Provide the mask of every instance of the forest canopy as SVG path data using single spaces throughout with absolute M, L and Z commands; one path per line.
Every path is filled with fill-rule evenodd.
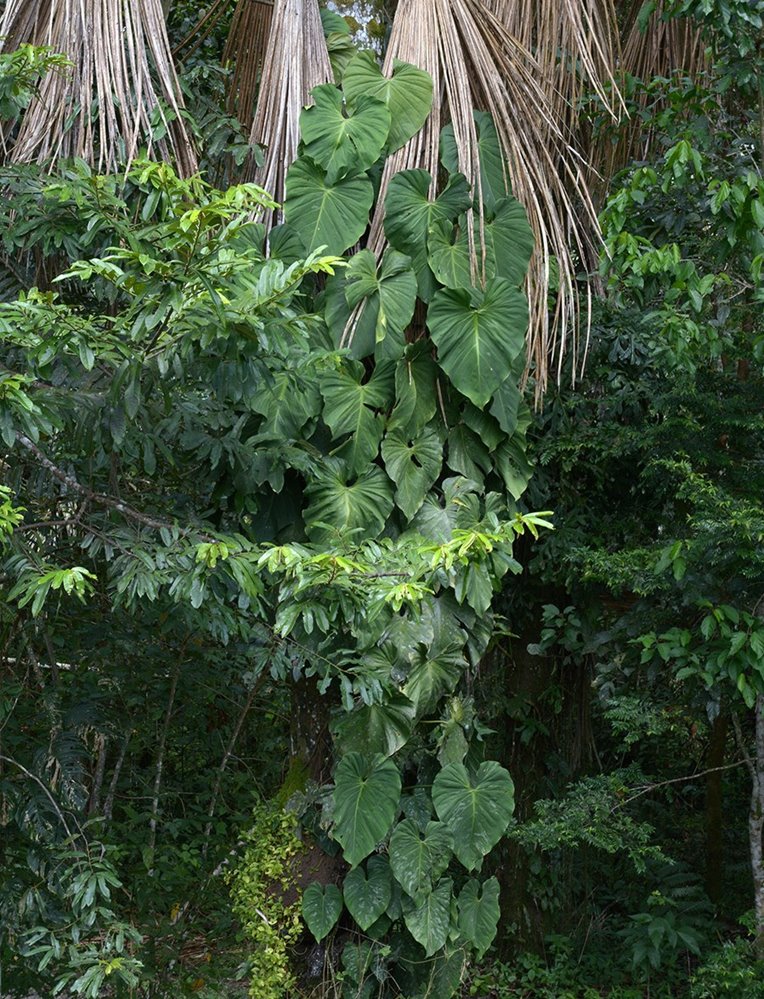
M 393 7 L 322 8 L 315 0 L 210 2 L 7 0 L 0 9 L 0 996 L 380 998 L 764 996 L 764 426 L 764 1 L 534 2 L 401 0 Z

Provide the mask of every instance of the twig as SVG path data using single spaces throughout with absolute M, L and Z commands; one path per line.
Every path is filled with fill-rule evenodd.
M 693 774 L 666 780 L 649 785 L 643 788 L 633 795 L 620 802 L 611 809 L 612 814 L 616 809 L 626 806 L 636 799 L 661 787 L 678 783 L 696 780 L 709 774 L 717 772 L 724 771 L 738 767 L 748 762 L 745 758 L 733 763 L 700 771 Z

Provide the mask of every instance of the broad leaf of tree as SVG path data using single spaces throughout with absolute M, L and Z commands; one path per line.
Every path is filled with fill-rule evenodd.
M 317 414 L 320 400 L 316 386 L 304 380 L 299 381 L 289 372 L 278 372 L 274 377 L 273 384 L 266 384 L 252 397 L 251 404 L 253 409 L 265 417 L 260 433 L 267 433 L 286 439 L 295 438 L 308 420 Z
M 468 402 L 464 405 L 462 416 L 464 423 L 477 435 L 481 442 L 489 452 L 493 451 L 496 447 L 506 439 L 506 435 L 494 417 L 485 411 L 480 410 Z
M 366 250 L 354 255 L 345 271 L 345 299 L 351 309 L 362 303 L 362 309 L 354 334 L 363 345 L 379 343 L 390 333 L 402 333 L 411 320 L 415 307 L 417 292 L 417 281 L 409 257 L 389 248 L 383 256 L 379 271 L 372 253 Z
M 498 137 L 492 117 L 487 112 L 473 111 L 478 137 L 478 154 L 480 162 L 480 173 L 482 202 L 488 212 L 493 214 L 497 202 L 509 192 L 509 179 L 504 168 L 504 162 Z M 459 171 L 457 150 L 452 126 L 449 122 L 441 132 L 441 160 L 446 170 L 451 174 Z M 475 190 L 476 199 L 479 192 Z
M 476 434 L 462 423 L 453 427 L 449 434 L 447 464 L 454 471 L 459 473 L 471 481 L 482 484 L 484 477 L 492 468 L 492 460 L 487 448 Z
M 391 835 L 389 854 L 390 866 L 396 879 L 410 897 L 418 903 L 428 894 L 446 869 L 453 854 L 453 835 L 448 827 L 440 822 L 428 822 L 425 831 L 421 831 L 416 822 L 408 817 L 398 824 Z
M 460 932 L 475 948 L 478 960 L 483 956 L 495 937 L 500 915 L 499 900 L 499 882 L 495 877 L 491 877 L 481 885 L 476 879 L 469 879 L 458 896 L 458 924 Z
M 333 184 L 342 177 L 362 174 L 377 161 L 386 143 L 390 122 L 390 112 L 382 101 L 368 96 L 360 98 L 344 113 L 342 92 L 332 84 L 322 84 L 310 91 L 315 104 L 303 109 L 300 116 L 300 128 L 305 154 L 325 169 L 327 184 Z
M 425 429 L 413 440 L 398 433 L 388 433 L 383 441 L 381 450 L 387 473 L 396 484 L 395 501 L 409 521 L 421 506 L 428 491 L 439 475 L 442 463 L 443 447 L 437 431 L 431 427 Z
M 466 179 L 460 173 L 452 176 L 443 192 L 434 199 L 430 199 L 431 175 L 423 170 L 414 169 L 398 172 L 390 181 L 385 202 L 385 233 L 392 246 L 411 257 L 417 276 L 420 296 L 427 302 L 431 298 L 434 288 L 433 276 L 427 260 L 427 234 L 436 224 L 452 222 L 470 207 L 471 199 Z
M 454 834 L 454 850 L 461 863 L 469 870 L 479 869 L 484 856 L 493 848 L 505 832 L 514 809 L 514 785 L 508 772 L 495 761 L 486 761 L 481 764 L 473 777 L 462 764 L 451 764 L 442 769 L 435 778 L 432 794 L 434 807 L 439 818 L 447 824 Z
M 490 607 L 493 597 L 493 587 L 490 573 L 486 564 L 478 563 L 469 563 L 458 576 L 454 590 L 457 600 L 461 603 L 465 602 L 479 614 L 484 614 Z
M 386 698 L 384 702 L 363 706 L 342 717 L 333 727 L 335 737 L 344 752 L 352 751 L 367 755 L 379 754 L 385 757 L 390 757 L 407 743 L 412 733 L 416 715 L 416 708 L 406 695 L 394 695 Z
M 494 453 L 496 467 L 504 482 L 507 490 L 514 499 L 518 499 L 524 492 L 532 475 L 532 467 L 526 455 L 526 434 L 531 422 L 530 410 L 525 402 L 521 400 L 518 406 L 517 427 L 511 438 L 499 446 Z
M 522 395 L 518 386 L 518 380 L 517 363 L 524 361 L 521 354 L 514 365 L 514 369 L 499 387 L 495 393 L 490 405 L 489 412 L 498 422 L 502 430 L 507 434 L 511 436 L 517 428 L 518 416 Z
M 395 372 L 395 391 L 396 403 L 388 422 L 388 430 L 405 434 L 417 434 L 430 420 L 435 415 L 437 403 L 436 384 L 438 369 L 433 359 L 430 345 L 425 342 L 418 342 L 407 347 L 404 356 L 398 361 Z
M 316 472 L 313 480 L 305 490 L 310 502 L 304 513 L 304 517 L 310 536 L 319 541 L 327 536 L 327 527 L 320 525 L 325 525 L 340 532 L 357 531 L 355 539 L 374 536 L 382 530 L 394 506 L 392 483 L 379 467 L 372 467 L 354 479 L 349 479 L 343 463 L 338 460 L 324 462 L 325 468 Z
M 393 387 L 393 369 L 389 366 L 378 366 L 369 382 L 363 384 L 364 368 L 359 362 L 349 361 L 344 369 L 323 374 L 320 385 L 320 390 L 324 400 L 323 418 L 331 430 L 335 440 L 347 434 L 351 436 L 341 454 L 351 473 L 365 470 L 377 454 L 382 434 L 384 421 L 378 411 L 388 405 Z
M 305 158 L 298 158 L 287 171 L 284 211 L 285 221 L 293 228 L 305 245 L 307 252 L 311 252 L 324 245 L 329 254 L 341 254 L 358 240 L 366 228 L 373 199 L 373 185 L 365 178 L 346 178 L 330 184 L 320 166 Z
M 431 109 L 433 86 L 431 77 L 425 72 L 409 64 L 395 60 L 392 77 L 388 78 L 382 74 L 374 54 L 369 51 L 360 51 L 348 65 L 343 76 L 342 86 L 348 102 L 358 101 L 365 96 L 376 98 L 386 104 L 390 113 L 390 124 L 386 150 L 389 154 L 402 146 L 422 127 Z
M 397 768 L 393 762 L 380 756 L 366 757 L 356 753 L 350 753 L 341 760 L 335 773 L 334 806 L 334 837 L 342 846 L 345 860 L 353 867 L 371 853 L 376 845 L 385 837 L 395 817 L 401 790 L 401 779 Z
M 429 229 L 427 240 L 427 259 L 433 273 L 439 282 L 448 288 L 456 289 L 469 287 L 474 284 L 470 249 L 466 232 L 463 225 L 455 235 L 454 228 L 450 223 L 439 222 Z M 485 256 L 484 263 L 477 224 L 475 228 L 476 236 L 475 242 L 476 264 L 475 278 L 481 278 L 483 265 L 487 279 L 496 275 L 496 267 L 492 244 L 489 240 L 485 241 Z
M 343 905 L 342 894 L 336 886 L 331 884 L 324 887 L 314 882 L 305 889 L 302 900 L 302 914 L 308 928 L 317 941 L 321 941 L 332 929 L 336 924 L 342 911 Z
M 515 285 L 520 285 L 524 279 L 535 244 L 534 236 L 530 227 L 524 207 L 513 197 L 509 196 L 497 202 L 494 218 L 486 226 L 486 241 L 490 243 L 497 276 L 505 278 Z
M 404 912 L 404 920 L 409 931 L 414 938 L 425 950 L 426 956 L 430 957 L 443 947 L 447 941 L 450 922 L 452 883 L 451 879 L 442 879 L 430 893 L 424 896 L 418 904 Z
M 421 717 L 432 711 L 443 694 L 452 692 L 459 680 L 466 665 L 462 652 L 463 643 L 454 642 L 443 647 L 438 644 L 434 645 L 428 650 L 420 648 L 402 691 L 415 703 L 417 715 Z
M 346 906 L 352 917 L 364 932 L 385 912 L 392 898 L 392 881 L 390 867 L 387 860 L 380 856 L 371 856 L 366 863 L 365 869 L 361 866 L 356 867 L 346 875 L 343 886 L 343 892 Z
M 511 371 L 513 361 L 523 348 L 528 321 L 527 298 L 504 278 L 496 278 L 489 282 L 484 293 L 480 289 L 464 290 L 443 289 L 435 294 L 428 312 L 428 326 L 438 349 L 438 361 L 455 386 L 479 408 L 484 406 Z

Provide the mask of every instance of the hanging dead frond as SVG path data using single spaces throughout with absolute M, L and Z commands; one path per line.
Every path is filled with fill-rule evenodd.
M 634 2 L 624 25 L 622 73 L 644 82 L 634 91 L 633 98 L 642 111 L 652 102 L 650 114 L 635 114 L 630 125 L 619 130 L 620 140 L 616 143 L 610 142 L 603 151 L 603 168 L 610 177 L 632 159 L 648 159 L 655 146 L 656 134 L 652 119 L 666 106 L 667 100 L 662 94 L 657 100 L 645 84 L 656 78 L 668 78 L 678 75 L 686 77 L 696 83 L 708 69 L 708 59 L 705 41 L 699 28 L 689 18 L 667 17 L 663 0 L 659 0 L 646 22 L 640 15 L 642 4 Z
M 9 157 L 14 162 L 41 162 L 52 168 L 59 159 L 79 157 L 101 171 L 113 171 L 128 165 L 143 147 L 155 158 L 175 158 L 179 172 L 186 177 L 196 171 L 196 156 L 182 117 L 183 104 L 178 80 L 174 69 L 160 0 L 15 0 L 8 0 L 0 22 L 0 50 L 10 50 L 23 43 L 47 46 L 66 55 L 73 64 L 67 72 L 47 74 L 23 118 Z M 163 138 L 153 138 L 158 131 Z
M 262 73 L 257 108 L 249 140 L 264 149 L 264 163 L 254 171 L 253 181 L 262 186 L 279 202 L 283 202 L 286 170 L 296 157 L 299 141 L 299 119 L 302 108 L 310 102 L 310 92 L 315 86 L 332 81 L 332 73 L 317 0 L 276 0 Z
M 488 110 L 494 121 L 508 165 L 512 192 L 525 207 L 538 245 L 529 270 L 528 286 L 531 308 L 531 323 L 527 341 L 527 371 L 534 374 L 537 398 L 544 392 L 552 368 L 559 378 L 564 354 L 569 351 L 583 363 L 584 350 L 579 350 L 579 329 L 588 330 L 588 322 L 580 322 L 576 275 L 583 261 L 595 260 L 598 246 L 597 217 L 586 186 L 587 165 L 573 145 L 567 125 L 570 114 L 560 123 L 560 108 L 550 96 L 550 83 L 542 84 L 543 72 L 532 54 L 480 0 L 400 0 L 386 56 L 385 73 L 391 74 L 394 59 L 410 62 L 429 72 L 434 82 L 435 99 L 433 111 L 421 132 L 386 161 L 378 204 L 370 236 L 370 246 L 379 254 L 384 243 L 383 226 L 384 199 L 389 181 L 396 171 L 420 166 L 437 177 L 440 130 L 447 121 L 453 126 L 459 167 L 479 195 L 480 191 L 479 149 L 472 109 Z M 549 301 L 554 283 L 557 298 L 550 318 Z

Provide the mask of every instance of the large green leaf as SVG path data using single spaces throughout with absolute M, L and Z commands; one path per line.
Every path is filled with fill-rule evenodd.
M 480 248 L 480 237 L 476 227 L 475 258 L 475 272 L 473 278 L 472 257 L 466 231 L 462 226 L 456 233 L 451 223 L 439 222 L 431 228 L 427 236 L 428 263 L 437 280 L 447 288 L 469 288 L 481 274 L 482 265 L 488 278 L 495 276 L 496 268 L 492 245 L 489 240 L 485 241 L 485 260 L 483 266 Z
M 493 465 L 490 454 L 478 435 L 461 422 L 451 429 L 448 439 L 448 452 L 447 463 L 449 468 L 481 486 L 484 480 L 484 475 L 490 471 Z
M 432 888 L 446 869 L 453 854 L 453 835 L 447 826 L 440 822 L 429 822 L 423 834 L 415 821 L 408 817 L 398 824 L 392 834 L 389 847 L 390 866 L 396 879 L 410 897 L 418 902 L 431 892 Z
M 438 349 L 438 361 L 455 386 L 479 408 L 484 407 L 512 369 L 512 363 L 523 347 L 528 321 L 528 307 L 526 297 L 505 278 L 496 278 L 489 282 L 484 292 L 479 289 L 464 290 L 444 289 L 435 294 L 428 312 L 428 326 Z
M 518 285 L 524 280 L 535 243 L 524 207 L 513 197 L 509 196 L 497 202 L 495 216 L 485 227 L 486 241 L 491 246 L 497 276 L 506 278 L 514 285 Z
M 364 96 L 377 98 L 386 104 L 390 113 L 390 126 L 386 152 L 391 153 L 405 144 L 423 125 L 431 109 L 433 84 L 429 74 L 409 64 L 395 60 L 392 77 L 383 76 L 373 53 L 367 50 L 358 53 L 345 69 L 342 84 L 348 102 L 361 100 Z
M 416 716 L 416 706 L 404 695 L 393 695 L 380 704 L 365 705 L 340 718 L 333 726 L 334 735 L 344 752 L 352 751 L 368 755 L 380 754 L 385 757 L 390 757 L 407 743 L 412 733 Z
M 303 514 L 311 537 L 318 540 L 326 537 L 328 528 L 342 532 L 357 531 L 355 538 L 372 537 L 381 532 L 394 506 L 392 485 L 382 469 L 374 466 L 354 479 L 349 478 L 343 462 L 336 460 L 327 460 L 321 470 L 316 472 L 305 492 L 311 501 Z
M 319 399 L 318 392 L 315 384 L 307 379 L 299 378 L 289 371 L 276 372 L 272 382 L 264 383 L 258 392 L 254 394 L 250 402 L 253 410 L 266 417 L 260 431 L 285 439 L 295 438 L 308 420 L 317 414 Z
M 438 433 L 433 427 L 427 427 L 414 439 L 395 432 L 388 433 L 382 444 L 382 455 L 387 473 L 396 484 L 395 500 L 397 504 L 409 521 L 421 506 L 428 491 L 438 477 L 442 464 L 443 446 Z
M 434 709 L 438 701 L 444 694 L 452 692 L 459 680 L 466 665 L 462 652 L 463 642 L 444 645 L 435 644 L 428 650 L 419 649 L 403 690 L 406 695 L 416 706 L 417 715 L 421 717 Z
M 474 111 L 474 115 L 478 139 L 477 150 L 480 162 L 480 173 L 482 202 L 488 212 L 493 213 L 497 202 L 508 193 L 508 180 L 498 137 L 493 120 L 488 112 Z M 452 126 L 449 122 L 441 132 L 441 159 L 446 170 L 450 173 L 459 171 L 457 149 Z M 477 199 L 479 193 L 477 188 L 474 193 Z
M 494 939 L 500 917 L 499 896 L 499 882 L 495 877 L 491 877 L 481 885 L 476 879 L 469 879 L 458 896 L 458 923 L 461 934 L 475 947 L 478 959 L 482 957 Z
M 451 764 L 442 769 L 435 778 L 432 794 L 434 807 L 440 819 L 446 823 L 454 834 L 454 850 L 461 863 L 469 870 L 479 869 L 483 858 L 497 843 L 506 830 L 514 808 L 514 785 L 508 772 L 495 761 L 484 761 L 473 777 L 462 764 Z
M 314 882 L 305 889 L 302 900 L 302 914 L 308 928 L 317 941 L 321 941 L 337 923 L 343 907 L 343 901 L 341 892 L 336 886 L 331 884 L 324 887 Z
M 345 368 L 323 374 L 320 384 L 320 390 L 324 400 L 323 418 L 331 430 L 335 440 L 346 435 L 351 435 L 342 454 L 351 473 L 359 472 L 366 468 L 377 455 L 383 428 L 384 420 L 378 411 L 388 405 L 391 398 L 393 383 L 393 368 L 388 366 L 379 366 L 368 383 L 363 383 L 364 371 L 363 365 L 355 361 L 348 361 Z
M 452 883 L 451 879 L 442 879 L 431 892 L 424 896 L 418 904 L 404 912 L 404 919 L 407 927 L 414 938 L 425 950 L 426 956 L 430 957 L 443 947 L 447 941 L 450 924 L 450 918 Z
M 457 174 L 450 178 L 446 187 L 435 199 L 430 199 L 431 175 L 423 170 L 414 169 L 398 172 L 390 181 L 385 202 L 385 233 L 392 246 L 411 257 L 417 276 L 420 297 L 427 301 L 431 298 L 434 288 L 433 276 L 427 258 L 427 237 L 430 230 L 440 223 L 451 223 L 471 206 L 471 199 L 467 182 L 463 175 Z
M 430 420 L 436 412 L 437 400 L 436 382 L 438 374 L 438 369 L 432 357 L 431 347 L 425 340 L 407 346 L 403 357 L 398 361 L 395 371 L 395 391 L 396 403 L 387 425 L 389 431 L 400 432 L 404 434 L 417 434 Z
M 352 917 L 364 932 L 385 912 L 392 898 L 392 882 L 389 863 L 385 858 L 380 856 L 371 856 L 366 863 L 366 870 L 361 866 L 356 867 L 346 875 L 343 887 L 345 903 Z
M 333 184 L 342 177 L 362 174 L 377 161 L 386 143 L 390 122 L 390 112 L 382 101 L 368 96 L 358 99 L 344 114 L 342 92 L 332 84 L 322 84 L 310 91 L 315 104 L 303 109 L 300 116 L 300 132 L 306 154 L 326 171 L 326 183 Z
M 342 758 L 335 773 L 334 806 L 334 837 L 342 846 L 345 860 L 353 867 L 373 851 L 374 847 L 385 837 L 393 822 L 400 798 L 401 786 L 400 774 L 392 761 L 381 756 L 365 757 L 357 753 L 351 753 Z
M 503 479 L 507 490 L 514 499 L 519 499 L 527 486 L 532 474 L 532 467 L 526 455 L 526 434 L 531 422 L 530 410 L 524 401 L 520 400 L 518 407 L 516 428 L 514 434 L 497 448 L 494 455 L 497 470 Z
M 373 199 L 373 186 L 366 178 L 344 178 L 330 185 L 323 170 L 309 159 L 301 157 L 292 164 L 287 172 L 284 211 L 285 220 L 295 231 L 304 243 L 307 253 L 325 245 L 328 253 L 339 255 L 359 240 L 366 228 Z
M 410 258 L 396 250 L 387 249 L 378 270 L 373 252 L 365 249 L 351 257 L 344 274 L 344 292 L 349 314 L 351 309 L 360 306 L 361 310 L 357 320 L 353 336 L 365 356 L 373 352 L 375 344 L 380 343 L 390 333 L 403 333 L 413 317 L 417 290 L 416 275 L 412 269 Z

